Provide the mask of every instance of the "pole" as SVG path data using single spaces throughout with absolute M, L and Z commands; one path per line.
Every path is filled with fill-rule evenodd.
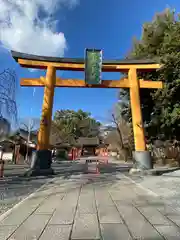
M 47 71 L 45 82 L 44 95 L 42 110 L 42 114 L 38 136 L 38 144 L 37 149 L 40 150 L 48 150 L 49 148 L 49 140 L 50 132 L 52 117 L 53 100 L 54 96 L 54 90 L 56 78 L 56 69 L 52 66 L 48 66 Z
M 140 102 L 139 79 L 138 81 L 137 75 L 137 71 L 135 68 L 131 68 L 129 71 L 128 75 L 130 86 L 130 97 L 131 105 L 132 119 L 134 136 L 135 148 L 136 151 L 146 151 L 146 148 L 144 130 L 142 116 L 142 114 Z
M 26 148 L 26 160 L 28 163 L 28 156 L 29 144 L 30 140 L 31 128 L 31 119 L 29 120 L 28 131 L 27 143 Z
M 151 156 L 149 152 L 147 150 L 145 140 L 144 127 L 141 108 L 140 99 L 139 81 L 137 77 L 137 69 L 132 67 L 129 71 L 128 75 L 130 86 L 130 97 L 131 105 L 132 119 L 134 136 L 135 148 L 135 150 L 133 154 L 133 157 L 135 161 L 134 163 L 134 167 L 138 169 L 151 169 L 153 168 Z
M 3 159 L 3 148 L 2 148 L 0 160 L 0 178 L 3 178 L 4 176 L 4 163 L 5 163 Z

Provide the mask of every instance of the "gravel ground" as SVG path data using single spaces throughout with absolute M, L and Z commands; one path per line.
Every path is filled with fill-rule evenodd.
M 4 213 L 5 212 L 16 204 L 28 195 L 32 193 L 44 184 L 48 179 L 44 180 L 45 179 L 36 179 L 32 180 L 28 179 L 27 180 L 18 178 L 17 179 L 10 180 L 12 179 L 1 180 L 0 183 L 0 214 Z

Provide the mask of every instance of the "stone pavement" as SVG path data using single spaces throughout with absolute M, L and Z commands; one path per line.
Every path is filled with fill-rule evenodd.
M 137 185 L 124 175 L 119 173 L 108 173 L 104 174 L 86 174 L 72 175 L 67 178 L 60 177 L 56 177 L 46 184 L 40 190 L 13 209 L 6 217 L 0 216 L 0 240 L 70 240 L 91 240 L 95 239 L 112 240 L 130 240 L 134 239 L 155 240 L 165 239 L 172 240 L 180 239 L 180 211 L 165 205 L 162 200 L 149 192 L 144 190 Z
M 142 188 L 148 189 L 152 191 L 159 197 L 167 204 L 175 208 L 180 210 L 180 170 L 178 170 L 173 172 L 164 174 L 160 176 L 131 176 L 131 177 L 136 183 L 140 184 Z

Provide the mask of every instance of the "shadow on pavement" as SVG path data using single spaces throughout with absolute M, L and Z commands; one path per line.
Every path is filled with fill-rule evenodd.
M 24 180 L 25 181 L 29 181 L 37 179 L 49 179 L 54 177 L 63 176 L 64 178 L 68 178 L 72 175 L 85 174 L 87 174 L 87 165 L 83 162 L 84 163 L 78 162 L 73 162 L 69 161 L 67 162 L 58 163 L 54 163 L 53 162 L 52 167 L 54 170 L 54 175 L 43 176 L 39 176 L 25 177 L 24 174 L 28 169 L 28 165 L 22 166 L 14 165 L 14 169 L 11 164 L 11 166 L 9 170 L 5 169 L 5 178 L 0 179 L 0 184 L 5 181 L 10 182 L 16 182 Z M 129 171 L 130 167 L 130 165 L 123 165 L 115 163 L 109 163 L 107 164 L 101 163 L 98 165 L 99 173 L 99 174 L 112 173 L 122 172 L 124 173 Z
M 48 186 L 54 180 L 52 179 L 59 177 L 66 182 L 70 180 L 74 181 L 81 178 L 83 182 L 82 184 L 88 185 L 92 183 L 101 186 L 106 186 L 114 183 L 118 180 L 117 177 L 117 173 L 122 172 L 128 171 L 128 167 L 119 167 L 118 164 L 106 164 L 108 165 L 100 164 L 99 166 L 100 174 L 92 173 L 87 173 L 85 164 L 80 162 L 65 162 L 61 163 L 53 163 L 52 167 L 54 168 L 55 174 L 50 176 L 26 177 L 23 176 L 25 171 L 28 169 L 26 168 L 22 170 L 22 165 L 17 172 L 18 167 L 15 165 L 16 172 L 10 172 L 9 176 L 2 179 L 0 179 L 0 190 L 1 194 L 0 203 L 0 214 L 15 204 L 28 195 L 32 193 L 44 185 L 49 180 Z M 69 190 L 71 192 L 71 186 Z

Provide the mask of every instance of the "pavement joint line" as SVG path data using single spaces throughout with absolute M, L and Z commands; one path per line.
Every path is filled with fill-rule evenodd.
M 40 239 L 44 232 L 49 223 L 53 216 L 56 210 L 56 208 L 55 208 L 51 215 L 51 216 L 45 225 L 38 238 L 36 239 L 39 240 Z M 11 240 L 10 238 L 9 240 Z
M 166 218 L 176 226 L 176 228 L 180 229 L 180 226 L 171 219 L 170 220 L 169 216 L 165 216 Z M 160 213 L 161 213 L 161 212 L 160 211 Z M 157 224 L 156 223 L 156 225 L 157 225 Z
M 45 201 L 48 197 L 46 197 L 32 212 L 28 215 L 22 223 L 18 225 L 16 229 L 8 236 L 6 240 L 15 240 L 11 238 L 16 231 L 23 225 L 30 216 L 32 216 L 41 204 L 41 203 Z M 52 216 L 53 215 L 51 215 L 50 220 Z M 46 224 L 45 228 L 47 226 Z M 39 240 L 39 239 L 40 238 L 36 239 Z M 43 227 L 43 229 L 42 232 L 44 229 Z M 48 222 L 49 224 L 49 221 Z
M 23 225 L 28 218 L 34 214 L 34 213 L 38 208 L 41 204 L 41 203 L 45 201 L 48 197 L 46 197 L 43 201 L 39 203 L 37 207 L 24 219 L 17 227 L 7 238 L 6 240 L 11 240 L 11 238 L 16 231 Z M 13 238 L 12 240 L 14 240 Z
M 100 236 L 100 239 L 103 239 L 101 227 L 100 219 L 97 205 L 97 201 L 95 192 L 95 188 L 93 185 L 93 191 L 95 202 L 96 212 L 98 223 L 99 232 Z
M 77 198 L 77 204 L 76 205 L 74 214 L 71 228 L 69 236 L 69 239 L 71 239 L 73 231 L 73 229 L 75 221 L 76 214 L 78 207 L 79 200 L 82 189 L 82 183 L 79 190 L 78 200 Z
M 134 238 L 128 226 L 128 225 L 122 215 L 118 209 L 118 208 L 115 201 L 114 200 L 110 192 L 108 190 L 108 194 L 110 195 L 111 200 L 112 200 L 117 211 L 121 218 L 124 225 L 126 226 L 129 233 L 132 239 L 134 239 Z
M 49 193 L 37 206 L 24 220 L 23 222 L 19 224 L 15 230 L 10 234 L 6 240 L 11 240 L 11 236 L 20 228 L 29 217 L 33 215 L 42 203 L 49 198 Z M 23 200 L 20 202 L 19 202 L 20 204 L 18 205 L 20 205 L 31 197 L 37 193 L 35 192 L 38 192 L 40 190 L 50 182 L 54 179 L 56 178 L 56 177 L 52 179 L 50 179 L 44 184 L 34 192 L 28 196 Z M 50 219 L 52 218 L 53 215 L 56 209 L 55 209 L 51 215 Z M 9 211 L 11 212 L 6 216 L 5 217 L 5 218 L 9 216 L 8 215 L 13 211 Z M 45 228 L 42 230 L 42 234 L 43 232 Z M 9 210 L 11 210 L 15 209 L 13 208 L 11 209 Z M 47 223 L 45 227 L 48 225 Z M 15 204 L 14 208 L 16 206 Z M 3 217 L 2 221 L 4 219 Z M 50 221 L 49 219 L 48 224 L 49 222 Z M 41 233 L 40 237 L 42 235 Z
M 162 239 L 166 240 L 165 239 L 162 235 L 148 219 L 138 208 L 139 207 L 135 206 L 132 202 L 132 206 L 143 216 L 146 220 L 155 230 L 156 231 L 157 231 L 162 238 Z M 131 232 L 126 222 L 123 217 L 120 213 L 117 206 L 115 201 L 114 201 L 110 192 L 108 191 L 109 194 L 112 200 L 113 201 L 116 208 L 119 214 L 122 219 L 124 224 L 127 228 L 129 232 L 131 237 L 132 237 L 133 240 L 134 238 L 134 237 Z M 141 185 L 136 183 L 135 181 L 128 177 L 123 174 L 127 180 L 128 179 L 131 180 L 132 183 L 137 185 L 141 187 Z M 146 190 L 143 186 L 142 189 L 147 191 L 148 192 L 149 191 L 153 193 L 154 194 L 153 192 L 148 189 L 149 190 Z M 157 194 L 156 198 L 158 196 Z
M 32 193 L 29 195 L 25 197 L 19 202 L 16 204 L 11 208 L 4 213 L 0 215 L 0 222 L 4 220 L 6 217 L 10 215 L 12 211 L 16 209 L 20 206 L 27 200 L 34 196 L 36 193 L 42 189 L 51 182 L 51 181 L 56 178 L 52 178 L 54 179 L 50 178 L 52 179 L 47 180 L 47 182 L 41 186 L 41 187 L 37 189 Z
M 123 174 L 124 176 L 124 178 L 128 179 L 133 183 L 146 192 L 148 192 L 148 194 L 155 197 L 159 197 L 160 199 L 160 196 L 159 195 L 148 188 L 143 187 L 140 183 L 138 183 L 129 177 Z
M 156 232 L 157 231 L 162 238 L 162 239 L 166 240 L 166 239 L 158 230 L 158 228 L 157 230 L 155 226 L 159 225 L 160 226 L 165 226 L 162 224 L 152 224 L 149 220 L 140 210 L 137 206 L 134 206 L 134 207 L 146 220 L 153 228 Z

